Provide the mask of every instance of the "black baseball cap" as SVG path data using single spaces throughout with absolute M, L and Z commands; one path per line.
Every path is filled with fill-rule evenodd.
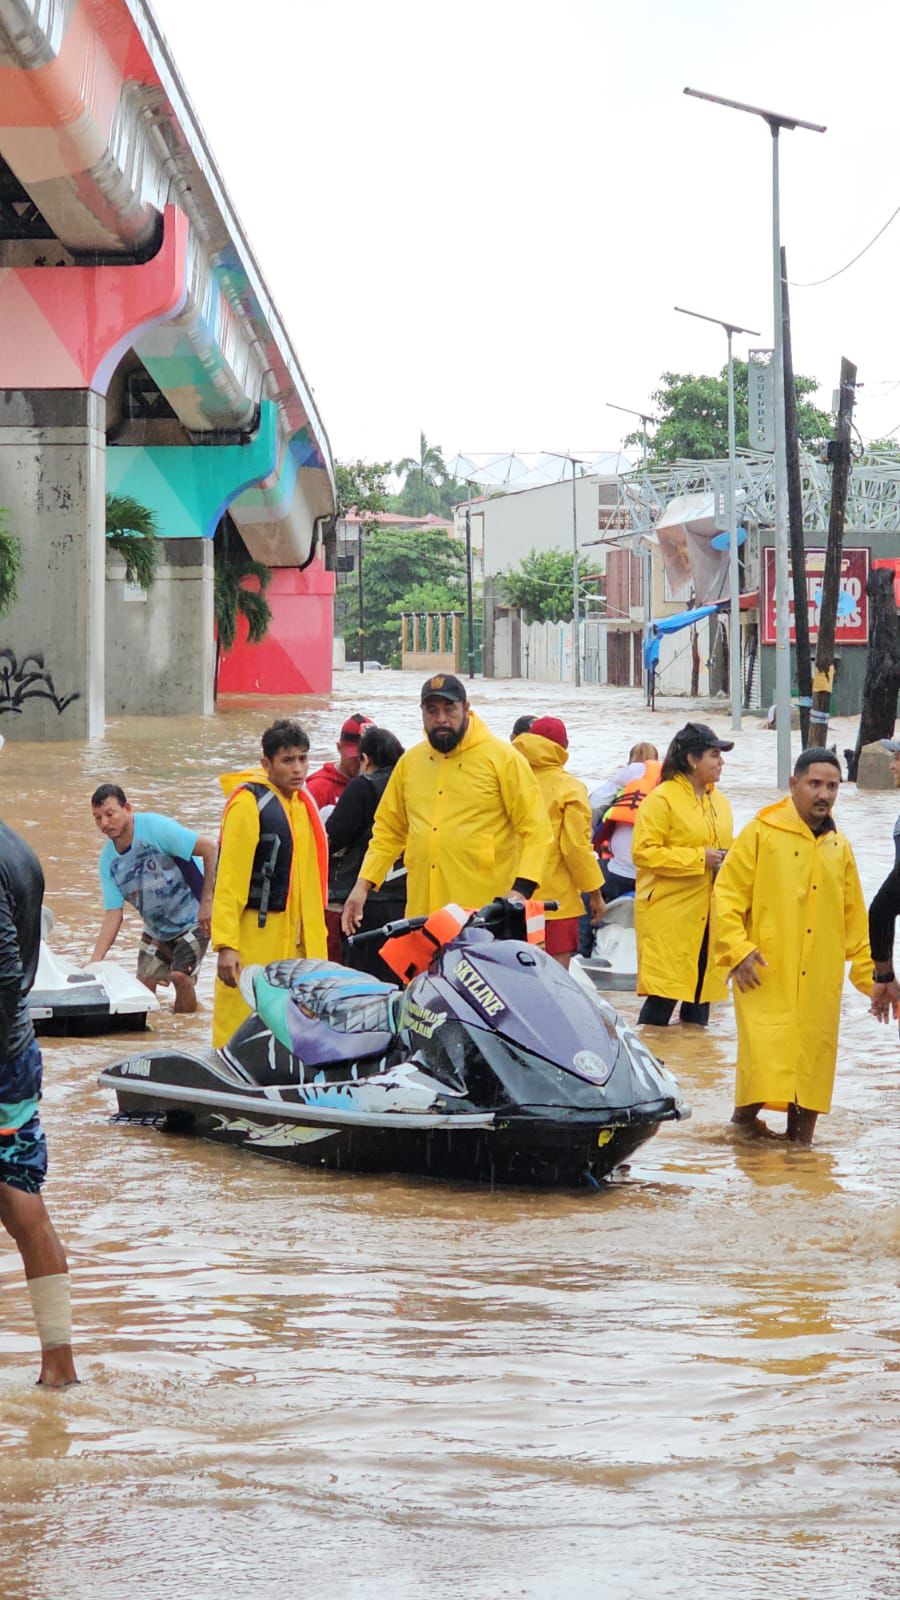
M 720 739 L 707 724 L 689 722 L 675 734 L 673 742 L 680 750 L 701 752 L 710 748 L 724 752 L 732 751 L 735 742 Z
M 464 685 L 454 674 L 436 674 L 429 678 L 423 685 L 420 698 L 422 705 L 428 699 L 434 697 L 443 699 L 449 702 L 464 703 L 467 697 Z

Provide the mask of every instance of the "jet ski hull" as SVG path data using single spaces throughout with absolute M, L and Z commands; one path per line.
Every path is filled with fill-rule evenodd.
M 352 1173 L 414 1174 L 430 1178 L 533 1187 L 576 1187 L 606 1178 L 656 1132 L 661 1122 L 679 1118 L 687 1111 L 670 1098 L 599 1117 L 591 1113 L 541 1114 L 540 1108 L 519 1108 L 514 1112 L 357 1112 L 273 1099 L 262 1090 L 248 1092 L 235 1084 L 209 1085 L 201 1058 L 180 1057 L 182 1083 L 154 1082 L 133 1075 L 142 1058 L 132 1059 L 100 1074 L 100 1084 L 116 1092 L 120 1120 L 153 1123 L 167 1132 L 187 1134 L 299 1165 Z

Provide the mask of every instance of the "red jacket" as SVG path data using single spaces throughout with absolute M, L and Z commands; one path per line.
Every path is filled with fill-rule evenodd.
M 351 780 L 334 762 L 328 762 L 307 778 L 306 789 L 316 803 L 323 820 L 329 815 Z

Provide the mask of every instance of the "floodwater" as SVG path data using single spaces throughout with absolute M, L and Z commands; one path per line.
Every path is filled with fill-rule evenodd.
M 97 1070 L 120 1051 L 117 1039 L 47 1042 L 44 1113 L 52 1158 L 46 1200 L 70 1253 L 81 1387 L 58 1395 L 34 1390 L 35 1342 L 17 1254 L 0 1242 L 0 1493 L 3 1505 L 1 1600 L 112 1600 L 135 1591 L 149 1600 L 305 1596 L 631 1600 L 631 1596 L 864 1600 L 900 1596 L 898 1341 L 900 1055 L 896 1028 L 878 1028 L 848 987 L 835 1105 L 811 1151 L 736 1143 L 729 1133 L 735 1034 L 729 1007 L 716 1008 L 710 1034 L 670 1027 L 663 1052 L 695 1109 L 692 1121 L 660 1131 L 623 1178 L 601 1193 L 488 1192 L 461 1186 L 323 1174 L 107 1121 L 113 1101 L 95 1085 Z M 44 861 L 60 949 L 87 959 L 100 913 L 89 792 L 102 779 L 120 780 L 134 801 L 216 834 L 220 805 L 216 775 L 253 758 L 258 734 L 284 703 L 228 702 L 214 720 L 113 722 L 101 744 L 6 747 L 0 760 L 4 817 L 28 835 Z M 477 683 L 472 698 L 502 736 L 520 711 L 561 711 L 570 726 L 572 771 L 599 778 L 654 729 L 661 745 L 690 712 L 671 700 L 651 719 L 636 691 Z M 362 708 L 409 741 L 416 736 L 416 680 L 396 673 L 343 675 L 333 696 L 302 704 L 316 758 L 325 759 L 344 715 Z M 846 788 L 839 818 L 857 849 L 867 895 L 888 869 L 897 798 Z M 774 796 L 774 736 L 749 720 L 723 777 L 739 823 Z M 213 968 L 206 962 L 197 1019 L 155 1018 L 159 1036 L 206 1039 Z M 120 957 L 131 964 L 139 928 L 128 914 Z

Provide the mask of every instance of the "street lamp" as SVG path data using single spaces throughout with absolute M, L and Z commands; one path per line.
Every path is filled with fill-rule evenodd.
M 779 135 L 782 128 L 792 131 L 799 128 L 824 134 L 826 127 L 794 117 L 686 87 L 684 94 L 760 117 L 768 124 L 772 138 L 772 229 L 774 337 L 773 346 L 775 408 L 775 505 L 774 524 L 776 596 L 776 709 L 777 781 L 780 788 L 787 788 L 791 769 L 789 608 L 788 589 L 787 470 L 786 463 L 782 318 L 782 277 L 780 255 Z
M 735 496 L 736 463 L 734 384 L 732 340 L 734 334 L 749 334 L 754 337 L 761 337 L 758 332 L 717 318 L 676 306 L 675 312 L 717 324 L 725 330 L 727 338 L 728 448 L 727 515 L 729 546 L 729 580 L 731 616 L 729 638 L 729 669 L 731 693 L 732 729 L 740 731 L 743 699 L 741 666 L 739 570 Z

